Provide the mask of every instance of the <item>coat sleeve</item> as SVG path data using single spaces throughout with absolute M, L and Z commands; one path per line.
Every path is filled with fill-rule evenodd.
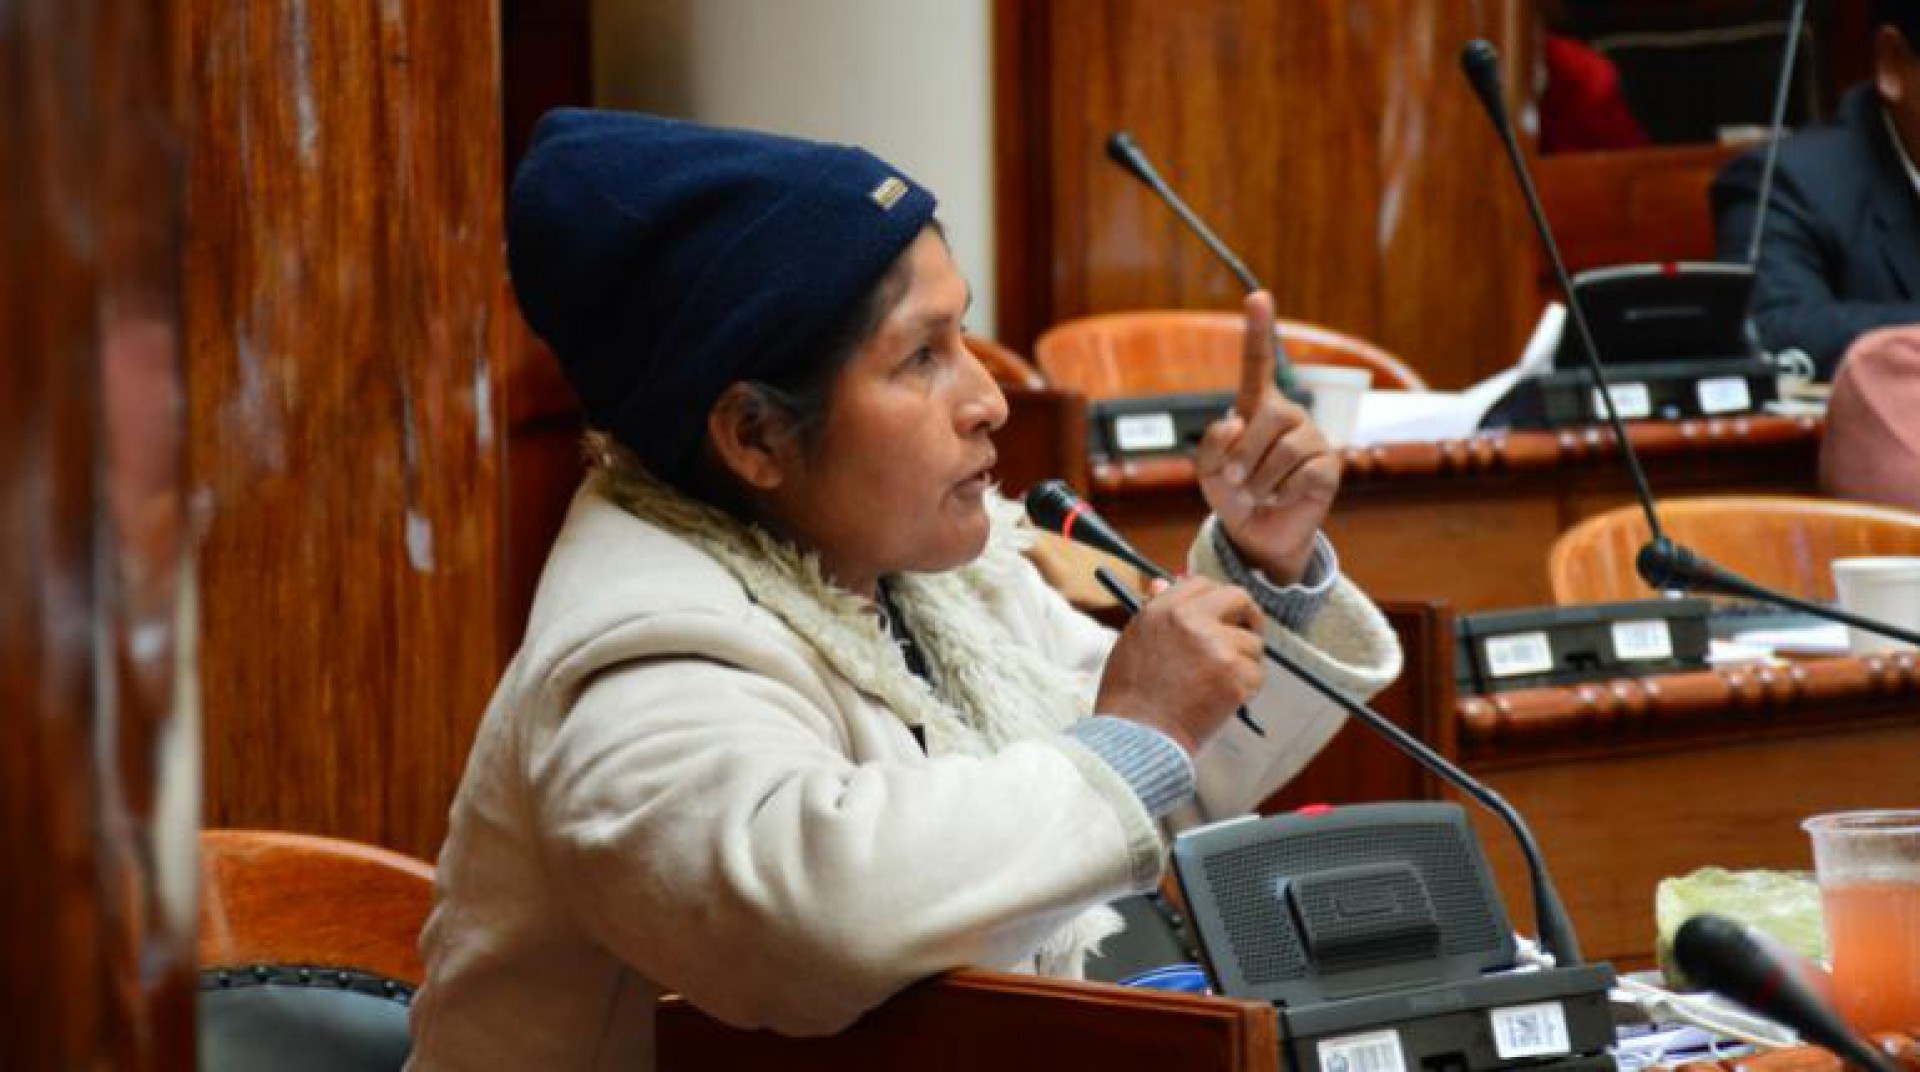
M 1269 664 L 1263 688 L 1248 709 L 1267 734 L 1258 736 L 1233 719 L 1195 756 L 1198 796 L 1194 805 L 1177 809 L 1168 819 L 1175 829 L 1243 814 L 1292 778 L 1331 738 L 1345 718 L 1344 712 L 1281 668 Z M 1381 614 L 1358 588 L 1342 578 L 1307 631 L 1298 634 L 1269 620 L 1265 639 L 1355 698 L 1365 702 L 1399 675 L 1402 657 L 1397 638 Z M 1115 634 L 1075 610 L 1040 581 L 1036 572 L 1030 584 L 1043 590 L 1031 596 L 1035 618 L 1044 623 L 1044 635 L 1035 638 L 1061 662 L 1086 675 L 1089 704 Z M 1210 518 L 1192 544 L 1188 564 L 1194 572 L 1225 582 L 1229 579 L 1213 550 Z
M 1198 796 L 1194 807 L 1168 817 L 1176 827 L 1245 814 L 1296 775 L 1331 739 L 1346 718 L 1343 711 L 1283 668 L 1269 663 L 1264 684 L 1248 710 L 1265 731 L 1264 738 L 1232 719 L 1197 756 Z M 1299 634 L 1270 620 L 1265 625 L 1266 641 L 1355 700 L 1365 702 L 1399 676 L 1402 655 L 1397 638 L 1381 613 L 1359 589 L 1342 576 L 1309 627 Z M 1193 572 L 1224 581 L 1227 575 L 1214 550 L 1210 517 L 1191 547 L 1188 565 Z
M 794 666 L 763 665 L 752 670 L 705 658 L 672 657 L 625 663 L 595 675 L 545 737 L 529 744 L 526 760 L 545 856 L 583 929 L 636 969 L 729 1023 L 802 1035 L 835 1031 L 913 980 L 961 965 L 1014 967 L 1060 926 L 1086 909 L 1151 883 L 1162 863 L 1154 824 L 1119 778 L 1067 738 L 1017 743 L 991 756 L 853 762 L 844 722 L 826 715 L 829 700 L 863 702 L 852 690 L 805 673 L 798 654 L 787 653 Z

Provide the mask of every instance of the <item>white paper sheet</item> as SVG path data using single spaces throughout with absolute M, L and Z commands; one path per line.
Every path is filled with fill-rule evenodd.
M 1520 377 L 1548 371 L 1564 325 L 1565 309 L 1558 303 L 1550 303 L 1544 310 L 1517 364 L 1459 392 L 1368 391 L 1362 400 L 1352 444 L 1359 447 L 1397 442 L 1420 442 L 1461 438 L 1475 434 L 1483 417 Z

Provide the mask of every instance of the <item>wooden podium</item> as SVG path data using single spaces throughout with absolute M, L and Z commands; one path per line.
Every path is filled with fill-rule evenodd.
M 728 1027 L 675 996 L 664 998 L 657 1009 L 657 1067 L 663 1072 L 702 1072 L 712 1068 L 780 1069 L 784 1072 L 915 1069 L 921 1071 L 1099 1068 L 1103 1072 L 1278 1072 L 1281 1063 L 1276 1011 L 1265 1003 L 965 969 L 919 983 L 873 1010 L 849 1029 L 830 1037 L 796 1038 Z

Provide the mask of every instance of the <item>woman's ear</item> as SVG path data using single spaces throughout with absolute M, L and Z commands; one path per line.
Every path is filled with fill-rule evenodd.
M 1875 81 L 1880 97 L 1889 104 L 1900 104 L 1907 98 L 1920 92 L 1920 85 L 1915 85 L 1916 70 L 1914 44 L 1907 41 L 1900 31 L 1890 25 L 1881 25 L 1875 33 L 1873 46 L 1875 61 Z
M 736 382 L 725 390 L 707 415 L 707 433 L 709 446 L 722 465 L 747 487 L 759 491 L 770 491 L 779 487 L 786 479 L 793 438 L 787 431 L 785 415 L 759 392 L 746 383 Z

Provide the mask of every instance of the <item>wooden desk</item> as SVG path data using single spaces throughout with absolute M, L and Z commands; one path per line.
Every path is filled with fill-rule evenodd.
M 661 1072 L 723 1068 L 777 1068 L 790 1072 L 911 1069 L 930 1070 L 1097 1068 L 1114 1072 L 1156 1072 L 1172 1068 L 1226 1072 L 1276 1072 L 1281 1066 L 1276 1010 L 1267 1003 L 965 969 L 917 984 L 883 1003 L 839 1035 L 793 1039 L 724 1025 L 676 996 L 665 997 L 657 1008 L 657 1063 Z
M 1906 655 L 1824 659 L 1778 668 L 1735 668 L 1462 698 L 1457 704 L 1459 759 L 1528 817 L 1590 959 L 1605 959 L 1624 969 L 1650 966 L 1655 937 L 1652 896 L 1658 880 L 1714 863 L 1730 868 L 1809 869 L 1812 855 L 1800 819 L 1827 810 L 1920 805 L 1920 663 Z M 1473 815 L 1514 919 L 1531 929 L 1530 899 L 1520 858 L 1510 835 L 1491 816 Z
M 1396 444 L 1344 451 L 1346 478 L 1328 527 L 1347 573 L 1378 600 L 1446 600 L 1461 612 L 1551 603 L 1545 563 L 1551 540 L 1574 522 L 1632 499 L 1627 476 L 1612 447 L 1612 433 L 1596 427 L 1547 432 L 1500 433 L 1443 442 Z M 1635 423 L 1629 433 L 1658 497 L 1739 492 L 1812 493 L 1821 425 L 1817 419 L 1754 416 L 1725 419 Z M 1092 464 L 1091 495 L 1096 507 L 1152 558 L 1178 564 L 1204 511 L 1190 458 L 1170 457 Z
M 1852 1067 L 1828 1050 L 1808 1045 L 1723 1060 L 1702 1060 L 1679 1065 L 1673 1072 L 1851 1072 Z M 1920 1072 L 1920 1042 L 1910 1033 L 1883 1032 L 1872 1036 L 1871 1041 L 1892 1057 L 1904 1069 Z

